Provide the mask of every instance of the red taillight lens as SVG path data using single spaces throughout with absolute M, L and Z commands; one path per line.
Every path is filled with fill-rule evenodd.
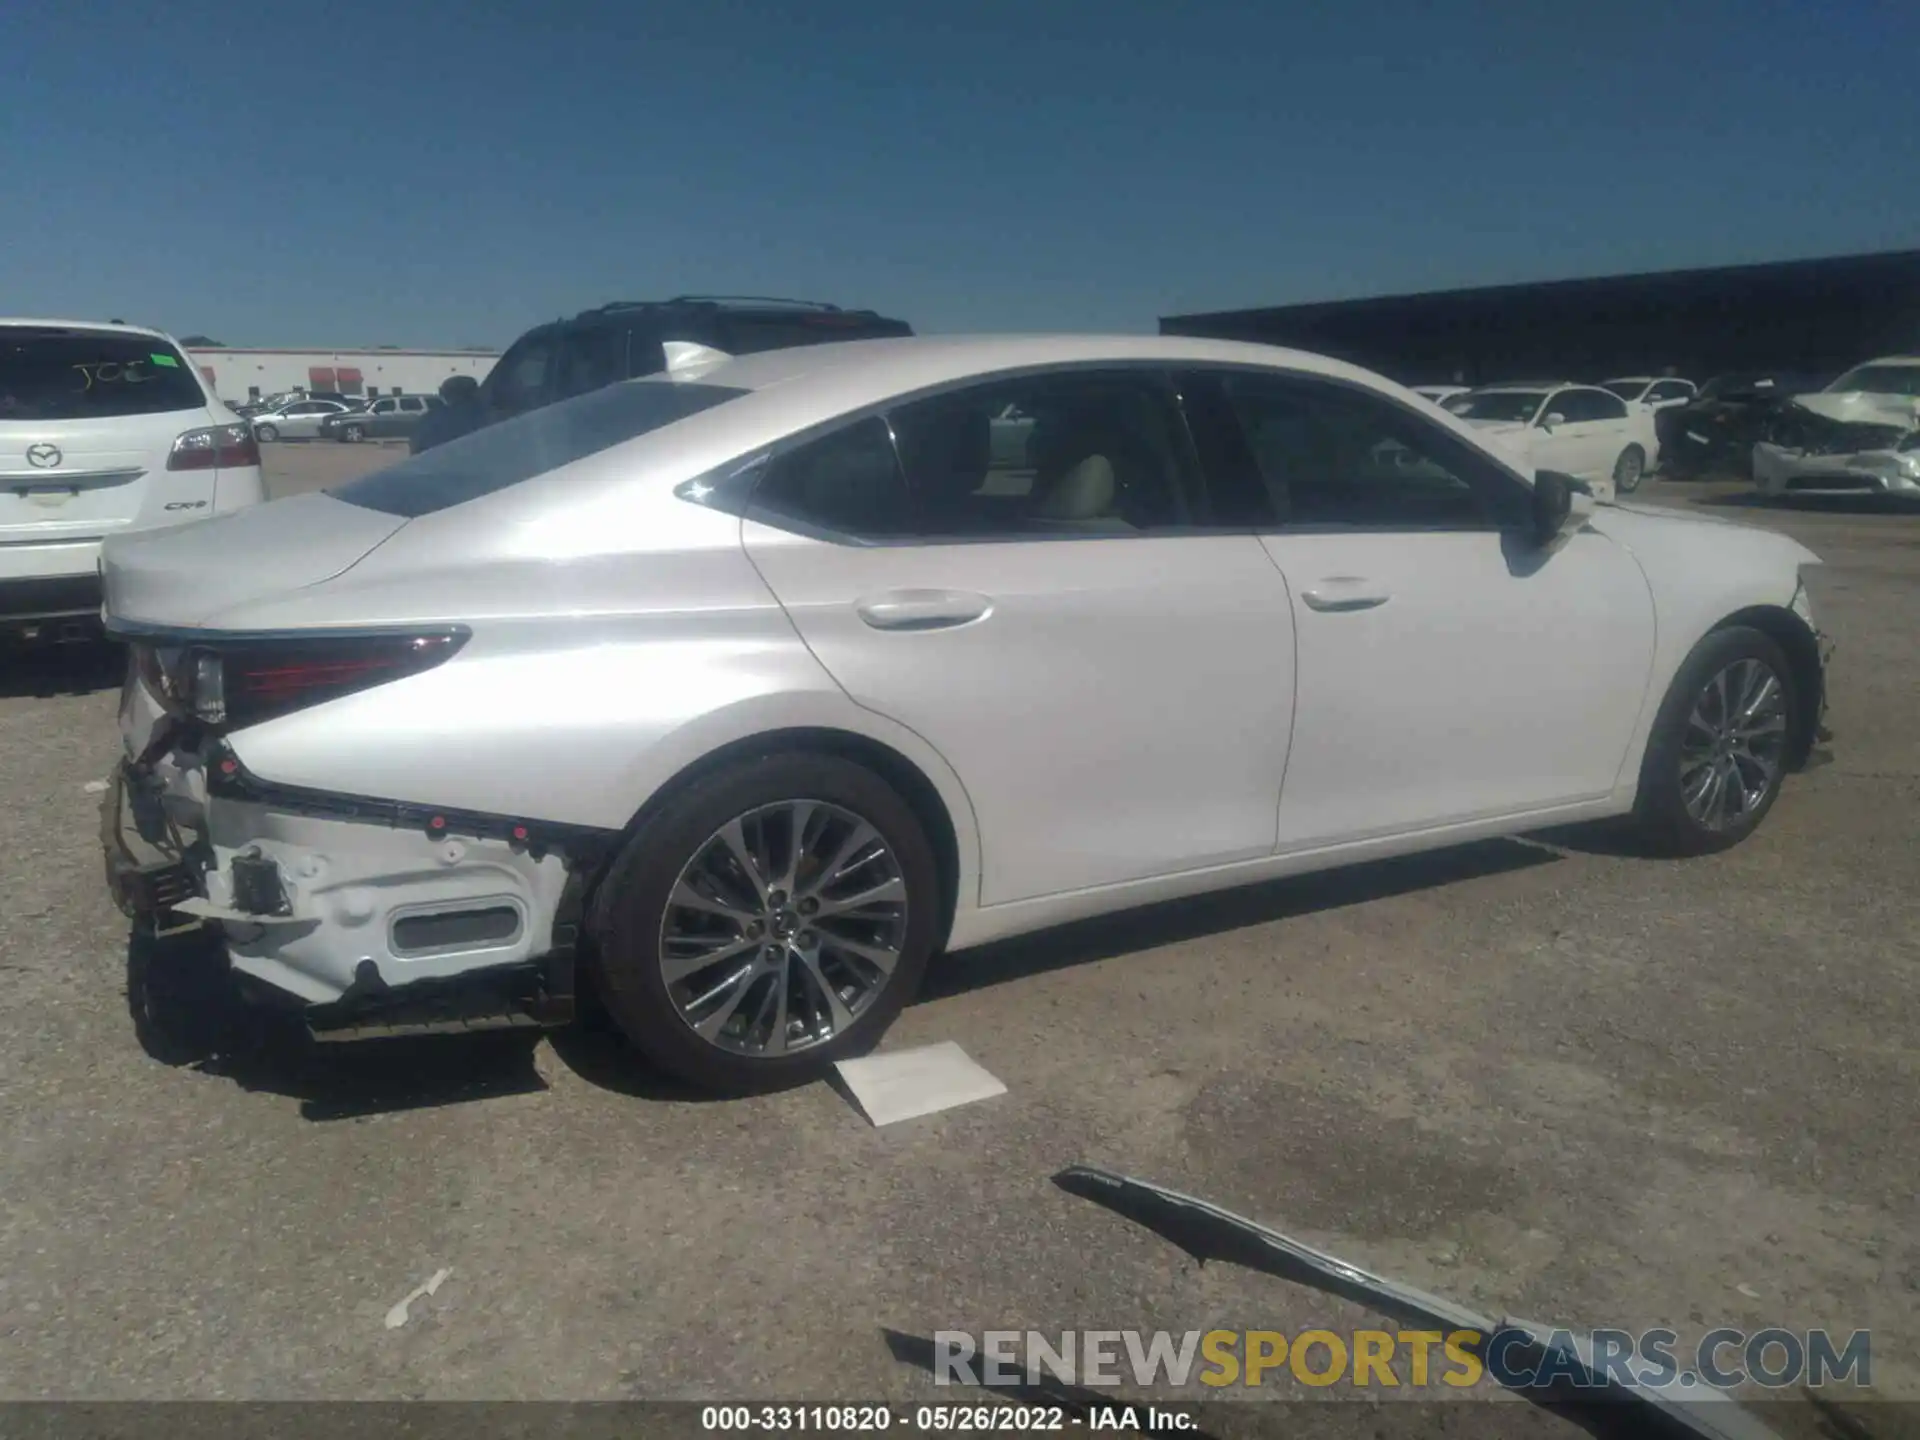
M 249 466 L 256 466 L 261 462 L 258 445 L 249 424 L 240 423 L 191 430 L 178 436 L 171 449 L 167 468 L 171 471 L 186 471 Z
M 194 687 L 186 706 L 205 721 L 226 728 L 244 727 L 429 670 L 451 658 L 467 638 L 463 631 L 429 634 L 303 638 L 280 641 L 227 644 L 189 651 L 193 661 L 182 668 Z

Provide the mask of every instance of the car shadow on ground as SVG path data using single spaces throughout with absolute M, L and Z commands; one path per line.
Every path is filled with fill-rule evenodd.
M 141 1049 L 159 1062 L 230 1080 L 244 1090 L 297 1098 L 303 1118 L 318 1121 L 347 1119 L 540 1092 L 548 1088 L 533 1063 L 540 1032 L 512 1031 L 329 1043 L 315 1042 L 297 1017 L 243 1002 L 218 943 L 201 934 L 155 938 L 135 930 L 127 939 L 126 984 L 129 1010 Z
M 119 645 L 97 640 L 43 644 L 9 644 L 0 650 L 0 699 L 49 698 L 90 694 L 122 686 L 126 670 L 126 651 Z
M 936 999 L 1085 963 L 1197 939 L 1222 932 L 1377 900 L 1461 881 L 1555 863 L 1564 858 L 1548 845 L 1497 839 L 1262 883 L 1110 914 L 987 945 L 958 956 L 935 961 L 922 988 L 920 1000 Z M 1561 841 L 1562 849 L 1586 848 Z
M 127 939 L 126 996 L 137 1039 L 148 1055 L 165 1064 L 231 1080 L 240 1089 L 297 1098 L 303 1118 L 321 1122 L 535 1093 L 548 1088 L 533 1062 L 541 1033 L 519 1031 L 330 1043 L 314 1042 L 297 1016 L 244 1002 L 217 941 L 196 932 L 157 939 L 136 930 Z M 1535 840 L 1491 840 L 1179 900 L 1087 920 L 983 947 L 931 966 L 919 999 L 933 1000 L 1060 969 L 1233 930 L 1482 877 L 1557 863 L 1568 849 L 1601 851 L 1605 829 L 1578 826 Z M 628 1043 L 584 984 L 575 1023 L 544 1034 L 559 1061 L 586 1083 L 630 1098 L 669 1103 L 700 1103 L 721 1099 L 660 1072 Z

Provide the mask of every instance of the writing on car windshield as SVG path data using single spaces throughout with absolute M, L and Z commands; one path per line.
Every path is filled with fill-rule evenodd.
M 203 407 L 206 400 L 185 361 L 171 346 L 156 337 L 124 333 L 16 326 L 0 328 L 0 420 L 60 420 L 162 413 Z

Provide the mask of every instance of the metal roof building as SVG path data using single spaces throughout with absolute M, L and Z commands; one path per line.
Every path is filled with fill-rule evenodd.
M 1874 355 L 1920 350 L 1920 250 L 1356 299 L 1161 318 L 1161 333 L 1259 341 L 1307 349 L 1361 364 L 1407 383 L 1486 383 L 1525 374 L 1597 379 L 1615 375 L 1675 373 L 1701 381 L 1714 373 L 1767 369 L 1836 373 Z

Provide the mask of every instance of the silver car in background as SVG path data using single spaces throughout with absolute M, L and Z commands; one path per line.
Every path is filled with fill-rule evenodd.
M 254 434 L 259 441 L 267 443 L 284 440 L 310 440 L 320 438 L 322 425 L 327 419 L 349 413 L 355 406 L 344 402 L 302 397 L 253 414 L 250 419 Z

